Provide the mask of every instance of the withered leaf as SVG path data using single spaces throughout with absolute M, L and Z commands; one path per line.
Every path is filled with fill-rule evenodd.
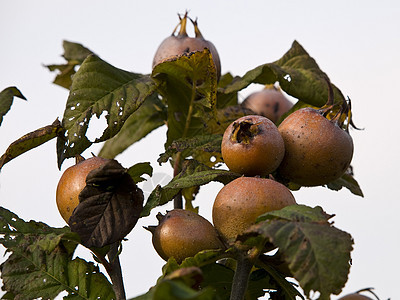
M 143 207 L 143 195 L 142 190 L 138 188 L 125 168 L 124 168 L 115 160 L 110 160 L 109 162 L 89 173 L 86 179 L 86 186 L 79 195 L 79 204 L 75 209 L 69 221 L 72 232 L 76 232 L 81 236 L 82 244 L 88 247 L 102 247 L 121 240 L 133 229 L 137 222 Z

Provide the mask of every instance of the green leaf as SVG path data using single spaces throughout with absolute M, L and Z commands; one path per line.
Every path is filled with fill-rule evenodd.
M 191 155 L 198 151 L 203 152 L 213 153 L 220 152 L 221 147 L 222 135 L 220 134 L 211 134 L 209 135 L 200 135 L 190 138 L 184 138 L 173 141 L 167 149 L 165 153 L 161 154 L 158 160 L 159 163 L 164 163 L 175 154 L 179 152 L 182 152 L 186 150 L 190 150 L 187 155 Z
M 135 183 L 137 183 L 145 180 L 147 180 L 141 176 L 145 174 L 146 174 L 150 176 L 151 177 L 153 173 L 153 169 L 150 164 L 149 162 L 144 162 L 142 163 L 138 163 L 134 165 L 127 170 L 127 172 L 132 178 Z
M 284 208 L 283 209 L 269 212 L 262 215 L 257 218 L 257 222 L 266 220 L 281 219 L 286 220 L 292 222 L 312 222 L 316 223 L 327 224 L 328 220 L 334 216 L 328 214 L 319 206 L 312 208 L 305 205 L 295 205 Z
M 0 92 L 0 126 L 1 124 L 4 116 L 10 109 L 12 105 L 14 96 L 15 97 L 17 97 L 21 99 L 26 100 L 26 99 L 19 90 L 15 87 L 8 87 Z
M 262 221 L 250 227 L 248 231 L 237 239 L 245 242 L 253 236 L 259 236 L 267 239 L 274 245 L 278 247 L 290 270 L 295 278 L 300 284 L 306 295 L 309 295 L 311 291 L 316 291 L 320 292 L 320 299 L 329 299 L 330 294 L 339 294 L 346 283 L 350 267 L 350 253 L 352 249 L 353 240 L 349 234 L 334 227 L 327 221 L 332 217 L 323 211 L 320 207 L 312 208 L 302 205 L 292 205 L 277 211 L 266 214 L 261 218 L 266 220 Z
M 119 132 L 112 138 L 105 142 L 99 154 L 100 157 L 109 158 L 114 158 L 119 154 L 126 150 L 131 145 L 148 135 L 149 133 L 165 124 L 167 119 L 166 107 L 158 97 L 159 96 L 155 93 L 145 100 L 145 101 L 126 121 Z
M 325 79 L 327 76 L 319 67 L 316 62 L 297 41 L 294 41 L 290 50 L 280 59 L 272 63 L 268 63 L 257 67 L 249 71 L 242 78 L 237 78 L 223 90 L 225 94 L 236 93 L 252 83 L 267 84 L 273 84 L 278 81 L 280 86 L 285 92 L 301 101 L 314 106 L 321 107 L 328 101 L 328 87 Z M 335 101 L 343 101 L 344 97 L 340 90 L 332 84 L 335 96 Z
M 216 91 L 217 85 L 216 72 L 209 49 L 203 51 L 199 51 L 186 54 L 159 64 L 154 67 L 152 75 L 155 81 L 159 83 L 160 91 L 161 95 L 165 98 L 168 106 L 168 127 L 166 147 L 168 147 L 174 140 L 191 137 L 203 132 L 208 120 L 215 118 L 216 106 Z
M 38 298 L 53 299 L 61 292 L 65 290 L 68 294 L 67 299 L 96 299 L 100 297 L 104 299 L 114 299 L 114 293 L 111 285 L 107 279 L 94 264 L 85 261 L 79 258 L 72 259 L 74 251 L 79 241 L 79 236 L 70 232 L 69 227 L 59 228 L 53 228 L 43 223 L 31 221 L 25 222 L 12 212 L 0 207 L 0 242 L 11 254 L 4 263 L 0 264 L 0 272 L 3 283 L 2 289 L 7 292 L 7 295 L 16 299 L 34 299 Z
M 84 60 L 88 55 L 93 54 L 93 52 L 82 45 L 81 44 L 67 41 L 64 40 L 63 43 L 64 52 L 63 57 L 68 61 L 64 64 L 59 64 L 45 65 L 51 72 L 58 71 L 53 83 L 65 88 L 68 89 L 71 87 L 72 81 L 72 76 L 76 73 L 76 69 Z
M 7 163 L 18 156 L 46 142 L 62 134 L 63 130 L 58 118 L 53 124 L 43 127 L 27 134 L 10 144 L 6 151 L 0 158 L 0 170 Z
M 338 179 L 334 181 L 327 184 L 327 186 L 329 189 L 337 191 L 344 187 L 348 189 L 354 194 L 358 196 L 364 197 L 363 193 L 358 183 L 354 177 L 353 178 L 353 174 L 347 173 L 345 173 Z
M 130 299 L 133 300 L 218 300 L 215 295 L 214 290 L 207 288 L 197 291 L 189 287 L 184 283 L 177 280 L 166 280 L 159 283 L 155 286 L 150 289 L 146 294 Z
M 107 121 L 107 127 L 101 136 L 96 138 L 93 142 L 100 142 L 108 139 L 117 134 L 130 115 L 137 110 L 144 101 L 148 97 L 153 93 L 156 87 L 153 81 L 149 76 L 128 72 L 114 67 L 94 55 L 90 55 L 85 60 L 74 77 L 64 113 L 62 124 L 66 131 L 65 137 L 59 138 L 57 143 L 58 161 L 59 167 L 66 158 L 73 157 L 80 154 L 93 143 L 85 136 L 90 120 L 94 115 L 98 117 L 104 112 L 109 113 L 106 117 Z
M 213 169 L 203 164 L 201 164 L 194 160 L 188 160 L 183 163 L 182 171 L 169 182 L 166 186 L 162 187 L 158 185 L 150 195 L 144 208 L 141 216 L 148 216 L 154 207 L 165 204 L 171 200 L 183 189 L 191 187 L 204 185 L 212 181 L 217 181 L 226 184 L 236 178 L 240 177 L 242 175 L 229 171 L 217 169 Z

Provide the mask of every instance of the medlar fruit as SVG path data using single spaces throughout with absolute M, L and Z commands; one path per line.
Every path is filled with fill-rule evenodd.
M 188 210 L 180 209 L 169 210 L 166 215 L 158 214 L 157 217 L 159 221 L 158 226 L 150 226 L 146 228 L 152 233 L 152 242 L 155 249 L 162 259 L 167 260 L 172 257 L 180 264 L 185 258 L 193 256 L 202 250 L 221 249 L 225 248 L 219 237 L 216 230 L 209 221 L 196 213 Z
M 247 176 L 264 175 L 269 174 L 276 170 L 280 164 L 285 154 L 284 142 L 276 126 L 272 121 L 265 117 L 257 115 L 249 115 L 240 118 L 231 123 L 226 129 L 224 133 L 221 145 L 221 152 L 224 162 L 230 170 Z
M 98 157 L 92 157 L 85 160 L 82 157 L 77 159 L 77 163 L 74 165 L 66 169 L 62 175 L 58 183 L 56 191 L 56 201 L 58 209 L 62 217 L 67 223 L 73 212 L 75 208 L 79 203 L 79 195 L 81 191 L 85 188 L 86 184 L 86 178 L 89 172 L 101 166 L 110 160 L 104 158 Z
M 295 199 L 290 190 L 280 183 L 271 179 L 255 177 L 239 177 L 226 185 L 221 189 L 217 195 L 213 205 L 212 212 L 213 223 L 222 238 L 226 241 L 233 241 L 237 236 L 245 231 L 250 225 L 254 224 L 258 216 L 268 212 L 281 209 L 287 206 L 296 204 Z
M 316 186 L 326 184 L 342 176 L 346 171 L 350 165 L 353 154 L 353 142 L 351 137 L 347 131 L 342 129 L 335 121 L 329 120 L 318 110 L 311 108 L 304 108 L 298 110 L 291 114 L 279 125 L 278 129 L 285 143 L 285 155 L 279 167 L 278 172 L 281 176 L 291 181 L 304 186 Z
M 287 112 L 293 107 L 293 103 L 287 99 L 280 89 L 275 88 L 277 87 L 271 86 L 273 87 L 267 87 L 260 91 L 254 92 L 249 95 L 242 103 L 241 105 L 246 108 L 251 110 L 256 114 L 266 117 L 275 123 Z
M 163 40 L 159 46 L 154 56 L 152 66 L 153 67 L 159 63 L 163 62 L 165 60 L 176 57 L 185 53 L 188 53 L 196 51 L 202 51 L 206 48 L 208 48 L 212 56 L 213 62 L 215 66 L 217 74 L 217 81 L 221 75 L 221 65 L 219 55 L 213 43 L 205 39 L 204 38 L 199 29 L 197 24 L 197 20 L 192 22 L 194 26 L 195 33 L 195 37 L 189 37 L 186 31 L 186 26 L 188 17 L 186 12 L 182 19 L 180 16 L 180 22 L 173 32 L 172 35 Z M 174 34 L 178 26 L 180 26 L 180 29 L 177 35 Z

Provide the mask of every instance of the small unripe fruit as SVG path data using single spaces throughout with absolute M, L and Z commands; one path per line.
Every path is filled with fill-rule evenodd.
M 278 170 L 279 174 L 285 178 L 298 184 L 305 186 L 316 186 L 326 184 L 342 176 L 348 168 L 351 162 L 353 154 L 353 142 L 351 136 L 336 123 L 328 119 L 318 111 L 312 108 L 303 108 L 291 114 L 279 125 L 278 129 L 285 143 L 285 156 Z
M 257 115 L 250 115 L 239 118 L 228 126 L 224 133 L 221 145 L 221 153 L 225 163 L 231 171 L 248 176 L 260 175 L 261 176 L 269 174 L 276 170 L 280 164 L 283 158 L 285 152 L 283 139 L 274 123 L 267 118 Z
M 152 239 L 153 245 L 158 254 L 165 260 L 167 260 L 172 257 L 180 264 L 185 258 L 193 256 L 199 252 L 204 250 L 223 249 L 224 245 L 219 238 L 217 232 L 211 223 L 206 219 L 194 212 L 182 209 L 175 209 L 170 211 L 164 216 L 160 214 L 157 216 L 159 220 L 159 226 L 150 226 L 146 228 L 153 233 Z
M 274 87 L 270 88 L 266 88 L 260 91 L 255 92 L 251 94 L 243 101 L 241 105 L 246 108 L 251 110 L 256 114 L 266 117 L 275 123 L 286 113 L 293 107 L 293 103 L 287 99 L 283 93 L 279 90 Z
M 99 157 L 91 157 L 91 158 L 77 162 L 76 164 L 66 169 L 62 175 L 57 186 L 56 195 L 56 201 L 58 209 L 62 217 L 67 223 L 73 212 L 75 208 L 79 203 L 79 195 L 80 193 L 86 185 L 86 178 L 89 172 L 105 164 L 110 160 Z
M 240 234 L 244 232 L 250 225 L 254 224 L 258 216 L 268 212 L 281 209 L 287 206 L 296 204 L 295 199 L 289 189 L 280 183 L 270 179 L 254 177 L 239 177 L 226 185 L 221 189 L 217 195 L 213 205 L 212 216 L 214 225 L 217 230 L 223 239 L 227 241 L 232 241 Z

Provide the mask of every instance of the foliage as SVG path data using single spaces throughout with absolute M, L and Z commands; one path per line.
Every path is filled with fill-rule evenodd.
M 223 132 L 230 122 L 239 117 L 251 113 L 240 107 L 237 93 L 251 84 L 279 84 L 283 91 L 298 99 L 292 111 L 305 106 L 322 107 L 328 99 L 327 76 L 299 43 L 294 41 L 289 51 L 276 61 L 256 67 L 242 76 L 224 75 L 217 81 L 216 70 L 209 50 L 192 52 L 165 61 L 155 66 L 151 74 L 139 74 L 116 68 L 80 44 L 64 41 L 66 65 L 48 65 L 49 70 L 60 72 L 53 82 L 70 90 L 62 121 L 36 130 L 12 143 L 0 160 L 0 168 L 15 157 L 57 137 L 58 168 L 67 159 L 79 155 L 94 143 L 105 142 L 100 153 L 101 157 L 113 158 L 160 126 L 167 126 L 165 150 L 158 159 L 159 164 L 170 162 L 173 167 L 174 177 L 167 185 L 156 187 L 143 205 L 143 195 L 136 183 L 145 180 L 143 175 L 152 176 L 152 168 L 149 162 L 139 163 L 126 170 L 115 160 L 100 169 L 92 171 L 86 179 L 86 186 L 79 196 L 80 201 L 69 222 L 70 227 L 54 228 L 38 222 L 26 222 L 5 208 L 0 209 L 0 241 L 10 254 L 0 268 L 6 299 L 14 298 L 27 299 L 40 297 L 52 299 L 62 291 L 68 292 L 64 299 L 113 299 L 115 295 L 115 273 L 114 262 L 119 253 L 110 254 L 131 230 L 140 217 L 148 216 L 153 208 L 163 205 L 183 194 L 189 206 L 201 187 L 213 181 L 225 184 L 242 175 L 223 169 L 220 147 Z M 296 205 L 260 216 L 259 221 L 224 249 L 201 252 L 179 264 L 171 258 L 163 268 L 163 274 L 148 292 L 133 299 L 228 299 L 241 253 L 255 253 L 245 299 L 256 299 L 268 292 L 272 299 L 284 299 L 303 298 L 298 288 L 287 277 L 295 278 L 306 296 L 312 291 L 319 292 L 321 299 L 329 299 L 330 294 L 338 294 L 346 283 L 350 265 L 350 255 L 353 241 L 349 234 L 334 227 L 330 221 L 331 217 L 320 208 Z M 332 190 L 347 188 L 356 195 L 362 196 L 362 192 L 352 173 L 348 172 L 339 179 L 326 186 Z M 85 136 L 92 118 L 106 112 L 107 126 L 102 134 L 91 141 Z M 96 262 L 104 265 L 112 280 L 113 286 L 95 264 L 72 256 L 78 244 L 93 252 Z M 11 87 L 0 93 L 0 120 L 10 108 L 14 96 L 25 99 L 18 89 Z M 333 86 L 335 102 L 345 99 L 338 87 Z M 280 249 L 275 256 L 265 252 L 267 246 Z M 288 187 L 297 189 L 301 187 L 285 182 Z

